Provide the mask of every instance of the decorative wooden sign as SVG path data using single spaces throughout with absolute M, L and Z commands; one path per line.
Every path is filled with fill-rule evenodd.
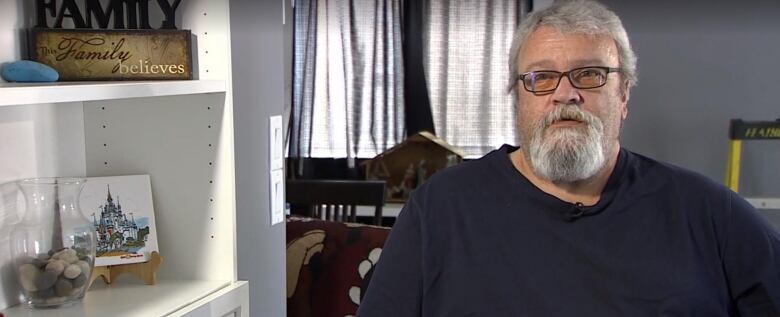
M 29 39 L 30 46 L 29 50 L 32 60 L 51 66 L 59 72 L 61 80 L 152 80 L 175 79 L 192 79 L 191 32 L 184 30 L 132 30 L 39 29 L 35 28 L 30 30 Z

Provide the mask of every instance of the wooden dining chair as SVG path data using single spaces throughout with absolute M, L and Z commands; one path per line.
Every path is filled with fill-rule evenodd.
M 375 206 L 373 225 L 382 225 L 382 211 L 386 198 L 386 181 L 346 180 L 286 180 L 286 200 L 292 207 L 304 205 L 307 209 L 305 216 L 340 222 L 357 222 L 356 212 L 357 206 Z

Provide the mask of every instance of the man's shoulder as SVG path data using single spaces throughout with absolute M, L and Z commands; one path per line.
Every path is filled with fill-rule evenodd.
M 447 201 L 452 201 L 456 199 L 466 199 L 482 193 L 501 191 L 506 185 L 507 174 L 509 161 L 508 152 L 511 148 L 503 147 L 490 152 L 479 159 L 469 160 L 444 169 L 437 172 L 416 189 L 413 195 L 418 203 L 426 205 L 432 203 Z
M 506 149 L 502 148 L 493 151 L 478 159 L 466 161 L 439 171 L 434 174 L 413 192 L 408 202 L 424 221 L 437 221 L 441 224 L 442 219 L 463 219 L 463 217 L 473 216 L 477 210 L 491 210 L 495 205 L 498 194 L 505 193 L 510 186 L 511 172 L 512 167 Z
M 459 164 L 444 169 L 438 172 L 425 182 L 424 186 L 431 187 L 448 186 L 446 187 L 465 185 L 474 183 L 484 179 L 494 179 L 498 174 L 502 173 L 503 166 L 508 158 L 508 151 L 511 151 L 511 147 L 506 146 L 499 149 L 494 150 L 483 156 L 477 159 L 465 161 Z
M 628 167 L 629 173 L 628 177 L 634 178 L 634 179 L 666 186 L 671 185 L 677 189 L 722 191 L 728 188 L 701 173 L 688 168 L 671 163 L 652 158 L 632 151 L 626 150 L 628 154 L 629 165 Z

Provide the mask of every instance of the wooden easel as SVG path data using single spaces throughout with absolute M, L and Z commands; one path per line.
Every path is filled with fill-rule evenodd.
M 88 289 L 97 278 L 101 276 L 105 283 L 109 285 L 121 274 L 126 272 L 134 275 L 143 280 L 148 285 L 156 284 L 156 273 L 163 259 L 157 251 L 153 251 L 150 255 L 149 261 L 140 263 L 95 267 L 90 277 Z

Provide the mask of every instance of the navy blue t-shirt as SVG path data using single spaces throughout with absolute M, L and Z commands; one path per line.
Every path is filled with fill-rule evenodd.
M 621 149 L 617 164 L 597 205 L 582 209 L 539 190 L 514 168 L 508 154 L 517 148 L 505 146 L 480 159 L 441 171 L 415 191 L 396 221 L 359 309 L 359 317 L 457 316 L 780 316 L 780 235 L 743 199 L 725 187 L 697 174 Z

